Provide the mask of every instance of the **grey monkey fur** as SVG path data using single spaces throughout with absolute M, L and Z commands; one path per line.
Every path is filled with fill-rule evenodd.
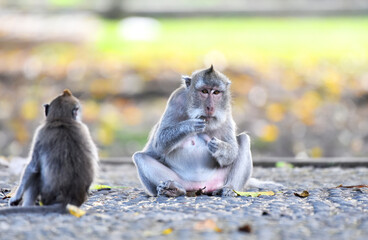
M 152 130 L 148 141 L 143 150 L 134 154 L 133 158 L 142 184 L 149 195 L 155 195 L 177 196 L 182 195 L 198 186 L 205 187 L 213 185 L 207 192 L 227 196 L 232 196 L 236 195 L 232 190 L 241 190 L 250 177 L 252 170 L 252 161 L 250 149 L 250 139 L 244 132 L 236 137 L 236 126 L 233 120 L 231 107 L 230 80 L 224 75 L 212 67 L 194 72 L 191 77 L 183 77 L 183 85 L 174 91 L 169 99 L 164 113 L 159 121 Z M 216 176 L 222 176 L 226 175 L 217 179 Z
M 63 94 L 54 99 L 50 104 L 44 105 L 46 118 L 45 122 L 36 130 L 30 152 L 30 161 L 27 165 L 21 178 L 21 181 L 14 195 L 10 198 L 9 205 L 11 206 L 22 205 L 22 207 L 11 207 L 0 210 L 0 214 L 19 213 L 35 213 L 58 212 L 66 212 L 65 208 L 67 204 L 79 206 L 83 204 L 87 198 L 89 188 L 96 174 L 98 158 L 97 150 L 91 138 L 87 126 L 80 121 L 80 104 L 77 98 L 75 98 L 69 90 L 64 90 Z M 34 206 L 39 195 L 44 206 Z

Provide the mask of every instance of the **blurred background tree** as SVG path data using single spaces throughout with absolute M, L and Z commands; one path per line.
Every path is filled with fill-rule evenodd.
M 26 156 L 33 133 L 37 125 L 44 119 L 42 105 L 48 102 L 65 88 L 71 89 L 82 101 L 84 120 L 90 128 L 102 157 L 128 156 L 144 146 L 149 132 L 164 110 L 168 95 L 181 84 L 180 75 L 190 75 L 192 71 L 214 64 L 215 68 L 222 71 L 232 80 L 233 100 L 233 114 L 240 131 L 248 131 L 253 140 L 252 150 L 255 156 L 292 156 L 303 157 L 368 156 L 368 2 L 364 0 L 302 0 L 298 1 L 272 0 L 259 1 L 251 0 L 197 0 L 157 1 L 139 0 L 0 0 L 0 156 Z

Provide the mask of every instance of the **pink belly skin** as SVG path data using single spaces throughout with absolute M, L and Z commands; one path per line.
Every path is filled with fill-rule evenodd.
M 229 170 L 230 169 L 224 168 L 220 168 L 222 169 L 217 169 L 216 171 L 211 178 L 206 181 L 197 182 L 195 181 L 184 181 L 181 183 L 187 191 L 196 191 L 204 188 L 203 192 L 212 192 L 216 190 L 220 189 L 224 186 L 226 177 Z

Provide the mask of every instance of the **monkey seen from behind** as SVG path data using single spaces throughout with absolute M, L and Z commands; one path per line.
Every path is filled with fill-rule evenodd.
M 81 122 L 80 115 L 80 104 L 77 98 L 75 98 L 69 90 L 65 90 L 62 94 L 54 99 L 51 103 L 44 105 L 45 109 L 46 120 L 37 130 L 34 137 L 30 154 L 30 160 L 24 171 L 19 185 L 15 194 L 11 198 L 9 202 L 10 206 L 22 205 L 24 207 L 1 209 L 0 214 L 4 213 L 29 212 L 65 212 L 65 208 L 67 204 L 79 206 L 83 204 L 87 197 L 90 185 L 94 179 L 97 168 L 98 156 L 97 149 L 91 138 L 89 131 L 86 125 Z M 45 206 L 39 207 L 34 206 L 38 196 Z

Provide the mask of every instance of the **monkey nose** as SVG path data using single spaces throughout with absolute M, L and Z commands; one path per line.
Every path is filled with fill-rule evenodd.
M 206 108 L 207 112 L 206 110 L 207 115 L 211 115 L 210 116 L 214 114 L 214 108 L 209 106 Z

